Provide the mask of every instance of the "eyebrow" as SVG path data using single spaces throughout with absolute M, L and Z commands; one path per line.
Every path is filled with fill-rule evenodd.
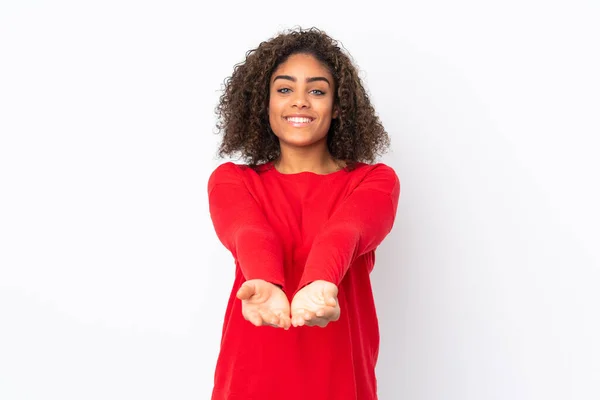
M 316 76 L 318 77 L 311 77 L 306 79 L 306 82 L 309 83 L 317 81 L 323 81 L 327 82 L 328 85 L 331 86 L 331 84 L 327 78 L 320 76 Z M 282 79 L 287 80 L 294 82 L 297 82 L 297 78 L 287 75 L 279 75 L 274 78 L 273 82 L 274 82 L 278 79 Z

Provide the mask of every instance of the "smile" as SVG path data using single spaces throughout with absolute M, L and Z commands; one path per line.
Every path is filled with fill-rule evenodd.
M 301 126 L 306 125 L 312 122 L 315 119 L 308 117 L 286 117 L 285 119 L 286 121 L 294 126 Z

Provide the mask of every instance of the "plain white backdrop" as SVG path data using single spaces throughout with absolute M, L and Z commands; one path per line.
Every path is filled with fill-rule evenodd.
M 548 1 L 382 1 L 230 2 L 109 0 L 100 2 L 2 0 L 0 10 L 0 400 L 209 399 L 226 302 L 233 279 L 233 259 L 216 238 L 207 212 L 206 178 L 218 164 L 214 113 L 222 83 L 247 51 L 285 28 L 317 26 L 342 42 L 354 58 L 381 119 L 392 137 L 392 151 L 382 160 L 395 168 L 403 185 L 395 229 L 378 250 L 373 278 L 382 336 L 378 376 L 381 400 L 597 400 L 600 396 L 600 308 L 599 225 L 600 5 L 596 0 Z

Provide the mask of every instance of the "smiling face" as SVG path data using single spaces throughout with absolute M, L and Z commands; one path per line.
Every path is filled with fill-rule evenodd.
M 332 118 L 337 118 L 334 109 L 334 96 L 335 90 L 333 77 L 327 68 L 312 55 L 302 54 L 293 54 L 285 62 L 279 65 L 272 75 L 270 81 L 269 118 L 271 129 L 278 138 L 283 151 L 285 147 L 315 147 L 326 146 L 326 139 Z

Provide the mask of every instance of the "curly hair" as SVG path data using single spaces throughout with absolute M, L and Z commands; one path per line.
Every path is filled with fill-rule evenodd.
M 338 117 L 332 120 L 327 137 L 328 150 L 334 158 L 345 162 L 348 168 L 353 168 L 357 162 L 373 163 L 379 155 L 386 151 L 390 143 L 389 137 L 375 111 L 350 56 L 340 49 L 340 44 L 322 31 L 313 27 L 307 30 L 299 29 L 285 31 L 267 41 L 260 43 L 258 47 L 247 52 L 245 61 L 236 65 L 231 76 L 225 79 L 224 90 L 215 111 L 218 117 L 217 130 L 224 135 L 218 151 L 219 157 L 240 155 L 248 165 L 254 167 L 259 164 L 275 160 L 280 154 L 279 141 L 271 129 L 268 114 L 270 79 L 276 68 L 294 54 L 309 54 L 321 62 L 331 73 L 334 79 L 336 89 L 334 103 L 338 111 Z

